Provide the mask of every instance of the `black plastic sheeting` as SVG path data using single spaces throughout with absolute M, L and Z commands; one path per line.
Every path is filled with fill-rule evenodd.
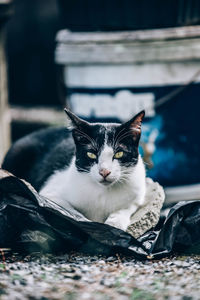
M 116 253 L 121 253 L 125 255 L 130 255 L 137 259 L 143 260 L 149 258 L 161 258 L 173 253 L 200 253 L 200 201 L 180 202 L 172 208 L 164 222 L 160 222 L 160 229 L 158 225 L 156 230 L 148 232 L 136 240 L 129 234 L 121 230 L 105 224 L 87 221 L 81 214 L 70 207 L 66 210 L 49 200 L 41 196 L 23 181 L 16 177 L 12 176 L 1 170 L 0 187 L 0 248 L 10 248 L 14 251 L 21 252 L 31 252 L 36 251 L 56 253 L 60 252 L 64 253 L 73 250 L 90 254 L 95 254 L 112 255 Z

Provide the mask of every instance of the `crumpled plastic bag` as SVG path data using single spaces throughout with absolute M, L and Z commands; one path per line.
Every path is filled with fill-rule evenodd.
M 71 207 L 64 209 L 50 200 L 39 195 L 30 185 L 5 171 L 1 170 L 0 173 L 0 248 L 10 248 L 14 251 L 21 252 L 31 252 L 36 251 L 57 253 L 60 252 L 64 253 L 69 251 L 74 250 L 91 254 L 97 254 L 112 255 L 116 253 L 121 253 L 125 255 L 130 255 L 139 260 L 154 258 L 157 259 L 166 256 L 175 252 L 182 253 L 200 253 L 200 201 L 180 202 L 172 208 L 164 222 L 159 222 L 155 229 L 147 232 L 137 239 L 132 236 L 128 233 L 108 225 L 89 221 L 82 215 Z

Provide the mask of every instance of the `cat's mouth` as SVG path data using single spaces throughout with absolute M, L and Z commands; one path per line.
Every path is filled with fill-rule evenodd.
M 113 184 L 114 184 L 115 181 L 109 181 L 105 179 L 105 180 L 100 181 L 100 185 L 101 184 L 105 186 L 109 186 Z
M 106 186 L 111 184 L 113 182 L 105 181 L 101 181 L 100 183 Z

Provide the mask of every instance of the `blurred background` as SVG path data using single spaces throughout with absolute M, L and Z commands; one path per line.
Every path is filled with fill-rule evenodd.
M 141 144 L 141 152 L 145 160 L 149 176 L 167 187 L 175 187 L 168 191 L 177 194 L 178 199 L 200 199 L 200 183 L 199 134 L 198 123 L 200 103 L 199 99 L 200 91 L 200 1 L 196 0 L 112 0 L 108 1 L 104 0 L 0 0 L 0 162 L 12 142 L 34 130 L 52 125 L 57 127 L 66 123 L 62 107 L 67 106 L 81 117 L 94 121 L 114 121 L 121 122 L 127 120 L 144 108 L 146 113 Z

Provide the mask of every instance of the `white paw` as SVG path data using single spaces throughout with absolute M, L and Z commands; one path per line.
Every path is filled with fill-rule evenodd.
M 122 218 L 121 217 L 119 214 L 111 214 L 107 219 L 105 222 L 105 224 L 107 224 L 122 230 L 126 231 L 126 230 L 128 226 L 127 221 Z

